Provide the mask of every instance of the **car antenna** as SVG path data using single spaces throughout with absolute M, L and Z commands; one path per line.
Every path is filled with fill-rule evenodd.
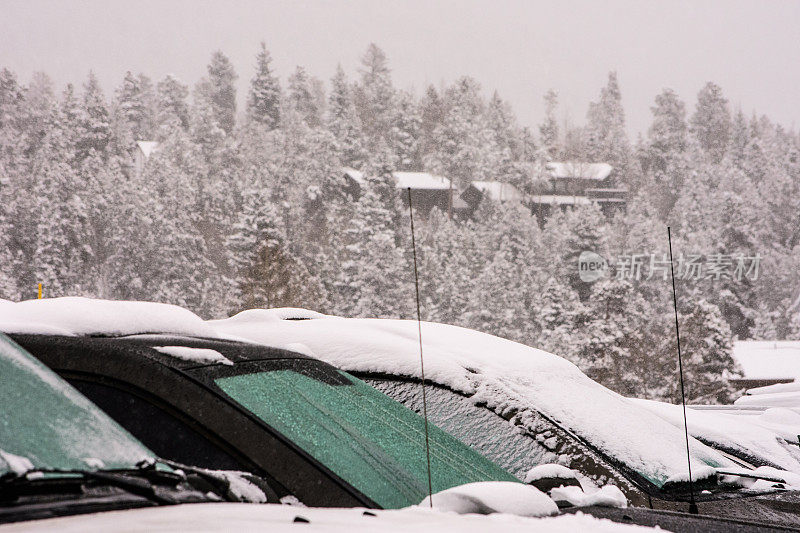
M 432 497 L 432 484 L 428 420 L 426 394 L 421 324 L 420 300 L 416 249 L 414 229 L 411 188 L 407 187 L 410 221 L 415 288 L 417 320 L 418 328 L 419 346 L 423 411 L 423 416 L 425 424 L 425 443 L 427 466 L 428 488 L 428 499 L 430 507 L 433 508 Z
M 682 361 L 680 342 L 676 291 L 671 240 L 671 230 L 668 225 L 668 239 L 670 259 L 670 269 L 671 273 L 673 298 L 678 356 L 681 398 L 682 404 L 686 446 L 689 481 L 690 497 L 689 514 L 698 514 L 698 508 L 695 501 L 691 467 L 691 460 L 689 444 L 688 426 L 686 412 L 686 407 Z

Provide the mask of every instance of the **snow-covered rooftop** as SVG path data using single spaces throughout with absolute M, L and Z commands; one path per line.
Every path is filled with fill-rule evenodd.
M 426 172 L 397 171 L 392 174 L 396 181 L 396 187 L 399 189 L 405 189 L 409 188 L 417 190 L 448 190 L 450 187 L 450 180 L 442 176 Z M 349 167 L 342 167 L 342 173 L 360 186 L 366 185 L 366 175 L 362 171 Z
M 149 158 L 153 151 L 157 150 L 159 143 L 156 141 L 148 141 L 140 140 L 135 142 L 139 148 L 142 152 L 145 158 Z
M 733 348 L 733 358 L 739 363 L 746 379 L 800 378 L 800 341 L 735 341 Z
M 562 195 L 546 195 L 535 195 L 530 197 L 530 201 L 535 204 L 560 205 L 589 205 L 592 201 L 584 196 Z
M 569 162 L 549 162 L 546 166 L 552 178 L 560 179 L 567 178 L 574 178 L 598 180 L 603 180 L 611 174 L 613 168 L 610 164 L 604 163 L 593 163 L 568 161 Z
M 343 173 L 355 182 L 361 185 L 365 184 L 364 173 L 358 170 L 354 169 L 350 167 L 343 167 L 342 170 Z
M 494 201 L 522 201 L 522 195 L 516 187 L 507 183 L 496 181 L 474 181 L 470 183 L 482 193 Z
M 448 190 L 451 186 L 450 179 L 437 175 L 425 172 L 394 172 L 393 175 L 397 181 L 396 187 L 400 189 L 405 189 L 409 188 L 413 189 L 436 190 Z

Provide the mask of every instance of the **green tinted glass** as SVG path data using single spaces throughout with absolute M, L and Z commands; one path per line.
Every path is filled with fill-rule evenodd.
M 87 399 L 7 337 L 0 332 L 0 476 L 25 463 L 15 456 L 27 459 L 35 468 L 46 469 L 132 469 L 138 462 L 155 456 Z
M 216 383 L 228 395 L 299 446 L 321 463 L 384 508 L 398 508 L 419 503 L 427 496 L 427 473 L 425 447 L 424 420 L 415 413 L 364 383 L 342 372 L 336 373 L 337 381 L 316 379 L 292 370 L 283 369 L 216 379 Z M 517 481 L 514 477 L 432 424 L 429 428 L 430 440 L 432 481 L 434 493 L 464 483 L 490 480 Z

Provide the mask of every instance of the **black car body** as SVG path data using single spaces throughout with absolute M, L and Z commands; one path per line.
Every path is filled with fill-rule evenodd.
M 291 496 L 312 507 L 401 507 L 421 502 L 428 490 L 425 475 L 424 422 L 416 414 L 372 388 L 322 362 L 296 352 L 233 341 L 151 335 L 118 338 L 35 335 L 14 335 L 15 340 L 73 385 L 161 457 L 196 467 L 249 471 L 265 479 L 279 498 Z M 430 427 L 434 491 L 473 481 L 510 480 L 515 478 L 440 429 Z M 163 346 L 211 350 L 224 355 L 229 364 L 185 360 L 154 349 Z M 357 397 L 337 396 L 316 401 L 315 394 L 339 393 L 350 389 Z M 288 384 L 272 377 L 288 374 L 301 381 Z M 269 403 L 281 403 L 277 412 L 263 413 Z M 269 379 L 269 398 L 262 395 L 264 379 Z M 314 420 L 305 420 L 305 406 Z M 336 412 L 337 406 L 347 407 L 346 412 Z

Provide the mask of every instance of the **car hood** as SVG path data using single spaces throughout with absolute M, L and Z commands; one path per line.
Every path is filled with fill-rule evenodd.
M 479 515 L 475 514 L 462 515 L 416 507 L 392 511 L 356 509 L 337 509 L 307 508 L 274 504 L 244 504 L 222 503 L 218 504 L 191 504 L 91 514 L 18 523 L 0 526 L 0 532 L 6 533 L 26 531 L 69 533 L 87 533 L 123 530 L 130 533 L 189 531 L 201 532 L 256 531 L 341 532 L 364 531 L 406 532 L 410 530 L 464 533 L 501 530 L 508 532 L 537 530 L 557 533 L 579 531 L 630 531 L 639 527 L 619 524 L 585 515 L 566 515 L 544 518 L 529 518 L 506 514 Z

